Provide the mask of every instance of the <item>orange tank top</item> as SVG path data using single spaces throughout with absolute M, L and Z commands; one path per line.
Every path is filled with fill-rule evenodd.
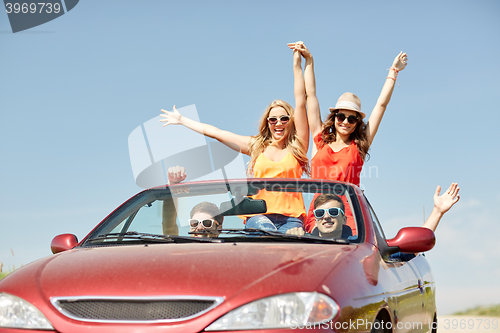
M 265 199 L 267 206 L 267 210 L 266 214 L 280 214 L 293 217 L 299 217 L 304 221 L 306 214 L 302 193 L 278 192 L 269 192 L 265 190 L 261 190 L 257 195 L 253 196 L 254 199 Z M 301 178 L 303 170 L 296 158 L 289 152 L 281 161 L 277 162 L 271 161 L 262 152 L 257 158 L 253 170 L 253 176 L 256 178 Z

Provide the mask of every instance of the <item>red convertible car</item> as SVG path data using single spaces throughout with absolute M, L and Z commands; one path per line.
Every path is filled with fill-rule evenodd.
M 423 253 L 433 247 L 435 240 L 432 230 L 416 227 L 402 228 L 394 239 L 387 239 L 370 205 L 361 190 L 352 184 L 301 179 L 244 179 L 187 183 L 158 187 L 140 192 L 121 205 L 100 223 L 80 243 L 73 234 L 56 235 L 51 244 L 53 255 L 31 263 L 15 271 L 0 281 L 0 332 L 183 332 L 232 332 L 241 331 L 280 332 L 294 330 L 307 330 L 331 332 L 433 332 L 436 326 L 435 287 L 432 273 Z M 321 232 L 302 235 L 292 234 L 277 230 L 251 228 L 244 222 L 252 216 L 267 214 L 272 200 L 300 202 L 305 217 L 312 202 L 315 206 L 316 225 Z M 316 199 L 320 197 L 340 199 L 334 208 L 316 208 Z M 340 228 L 334 238 L 322 232 L 320 227 Z

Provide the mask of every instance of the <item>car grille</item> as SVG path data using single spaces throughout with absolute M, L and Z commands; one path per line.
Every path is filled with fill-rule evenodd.
M 198 316 L 208 311 L 222 302 L 222 298 L 190 298 L 186 299 L 130 298 L 94 298 L 90 297 L 80 298 L 59 298 L 51 299 L 52 303 L 61 313 L 70 318 L 81 321 L 104 322 L 170 322 L 190 319 Z

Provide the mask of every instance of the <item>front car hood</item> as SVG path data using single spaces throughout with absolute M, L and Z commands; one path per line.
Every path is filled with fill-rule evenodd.
M 326 245 L 322 246 L 292 243 L 253 244 L 248 243 L 200 244 L 160 244 L 144 246 L 141 245 L 75 249 L 55 256 L 39 271 L 38 286 L 45 297 L 58 297 L 87 295 L 98 296 L 201 295 L 220 296 L 228 298 L 239 292 L 255 287 L 265 294 L 267 289 L 274 293 L 294 292 L 305 290 L 314 290 L 327 274 L 346 256 L 357 246 L 349 245 Z M 306 274 L 313 266 L 315 274 Z
M 68 320 L 54 308 L 54 302 L 65 299 L 69 301 L 88 299 L 180 299 L 213 299 L 222 302 L 206 315 L 185 321 L 181 324 L 172 323 L 167 327 L 176 332 L 199 331 L 224 314 L 242 305 L 264 297 L 291 292 L 314 291 L 330 294 L 324 278 L 331 279 L 332 269 L 343 271 L 343 266 L 356 264 L 355 253 L 364 246 L 356 245 L 287 243 L 207 243 L 134 245 L 85 248 L 77 248 L 38 260 L 12 273 L 0 282 L 2 291 L 25 299 L 43 312 L 58 331 L 81 332 L 92 328 L 96 332 L 132 332 L 141 326 L 120 324 L 115 327 L 109 324 Z M 154 324 L 158 329 L 165 326 Z

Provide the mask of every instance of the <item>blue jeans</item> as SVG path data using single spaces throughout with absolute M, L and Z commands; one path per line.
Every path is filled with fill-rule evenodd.
M 290 229 L 299 227 L 303 228 L 303 221 L 296 217 L 291 217 L 279 214 L 268 214 L 266 215 L 257 215 L 250 218 L 246 220 L 245 228 L 251 228 L 265 230 L 273 231 L 277 231 L 283 233 Z

